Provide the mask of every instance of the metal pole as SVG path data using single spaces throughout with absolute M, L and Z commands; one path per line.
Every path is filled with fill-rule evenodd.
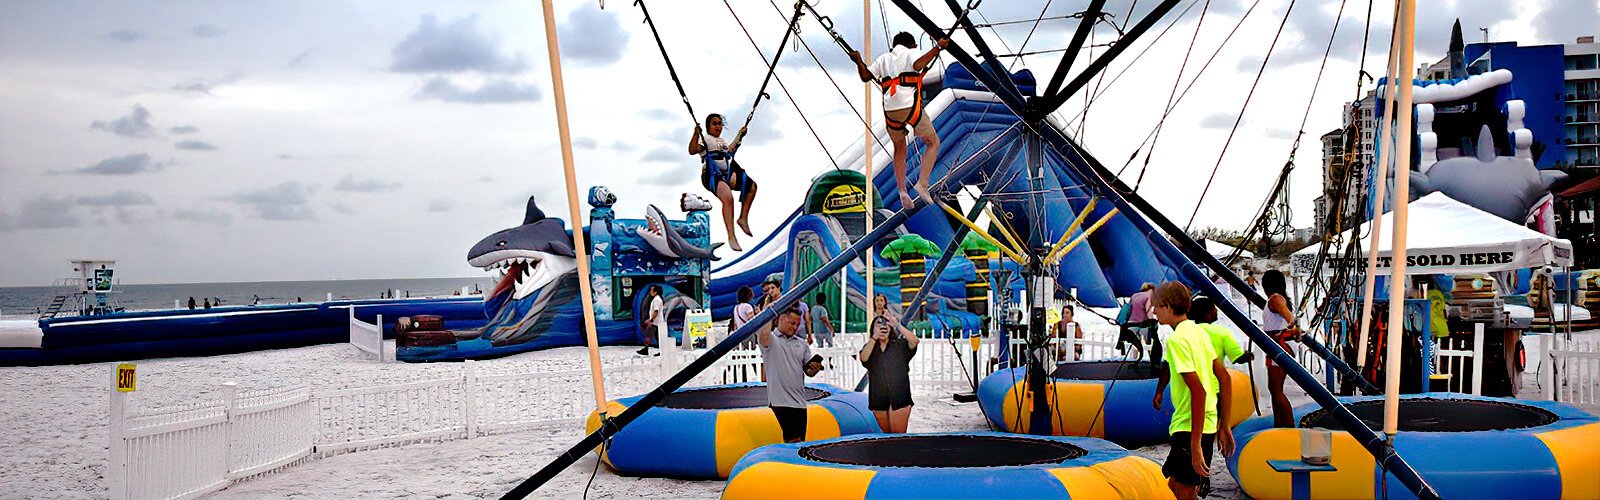
M 1374 178 L 1375 188 L 1372 200 L 1374 205 L 1363 293 L 1362 311 L 1358 333 L 1357 370 L 1365 370 L 1368 336 L 1370 329 L 1378 261 L 1379 245 L 1386 194 L 1389 161 L 1393 158 L 1393 128 L 1389 124 L 1389 118 L 1395 116 L 1395 88 L 1399 53 L 1398 49 L 1401 32 L 1398 26 L 1392 32 L 1386 82 L 1381 96 L 1383 100 L 1382 116 L 1375 139 L 1379 142 L 1377 168 Z M 1359 238 L 1361 231 L 1358 223 L 1352 231 L 1354 237 Z M 1377 108 L 1375 99 L 1375 114 Z
M 582 223 L 576 180 L 560 59 L 557 30 L 551 0 L 543 0 L 542 4 L 544 25 L 550 66 L 559 140 L 572 229 L 573 245 L 576 256 L 583 314 L 596 409 L 604 420 L 606 412 L 606 405 L 593 306 L 588 253 Z
M 1396 30 L 1402 33 L 1400 41 L 1398 97 L 1396 120 L 1395 188 L 1394 193 L 1395 202 L 1391 268 L 1386 369 L 1384 430 L 1391 447 L 1398 425 L 1401 347 L 1404 324 L 1404 295 L 1406 287 L 1406 248 L 1409 182 L 1412 123 L 1412 68 L 1415 14 L 1415 0 L 1400 0 L 1397 6 L 1399 13 Z

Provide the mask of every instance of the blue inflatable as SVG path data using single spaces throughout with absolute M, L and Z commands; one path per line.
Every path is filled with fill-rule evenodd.
M 1446 499 L 1555 499 L 1600 498 L 1600 418 L 1566 403 L 1483 397 L 1448 392 L 1401 396 L 1399 429 L 1394 442 L 1395 449 Z M 1387 478 L 1388 491 L 1381 491 L 1373 457 L 1326 412 L 1313 405 L 1295 409 L 1296 426 L 1334 429 L 1331 462 L 1338 471 L 1313 473 L 1310 486 L 1313 498 L 1415 498 L 1397 479 Z M 1244 492 L 1256 499 L 1286 499 L 1291 497 L 1290 477 L 1272 470 L 1267 461 L 1301 458 L 1299 428 L 1273 428 L 1271 416 L 1252 419 L 1236 428 L 1237 452 L 1228 458 L 1228 465 Z M 1341 402 L 1373 429 L 1382 429 L 1383 401 L 1381 396 L 1340 398 Z
M 1116 361 L 1089 361 L 1061 364 L 1051 376 L 1047 395 L 1050 399 L 1052 435 L 1100 437 L 1130 448 L 1167 442 L 1169 425 L 1174 410 L 1169 391 L 1163 394 L 1163 406 L 1159 411 L 1152 406 L 1157 384 L 1156 373 L 1145 364 Z M 1026 367 L 1017 367 L 996 372 L 983 379 L 978 388 L 979 403 L 984 414 L 997 428 L 1012 432 L 1029 433 L 1033 396 L 1025 384 Z M 1236 426 L 1252 413 L 1251 380 L 1246 374 L 1230 369 L 1233 399 L 1229 423 Z
M 626 475 L 694 479 L 726 479 L 740 458 L 753 449 L 784 441 L 776 419 L 767 405 L 767 389 L 764 383 L 739 384 L 680 389 L 616 434 L 601 451 L 601 459 L 616 472 Z M 875 432 L 880 429 L 867 406 L 867 395 L 824 384 L 806 384 L 809 395 L 807 440 Z M 641 399 L 642 395 L 608 402 L 608 415 L 618 414 Z M 592 414 L 587 421 L 587 432 L 593 432 L 601 426 L 598 414 Z
M 737 465 L 721 498 L 727 499 L 818 498 L 845 499 L 1088 498 L 1173 499 L 1157 464 L 1105 441 L 1089 438 L 1018 436 L 995 433 L 975 432 L 930 434 L 862 435 L 812 442 L 765 446 L 746 455 Z

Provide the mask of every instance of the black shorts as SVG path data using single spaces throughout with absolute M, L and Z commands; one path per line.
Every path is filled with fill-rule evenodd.
M 799 442 L 805 440 L 807 425 L 807 408 L 779 407 L 770 407 L 777 419 L 785 442 Z
M 703 187 L 712 193 L 716 193 L 716 187 L 719 182 L 726 182 L 732 192 L 745 192 L 754 182 L 736 160 L 729 158 L 725 160 L 704 160 L 700 178 Z
M 1204 478 L 1195 471 L 1192 464 L 1191 441 L 1191 434 L 1185 430 L 1171 434 L 1170 439 L 1171 449 L 1162 469 L 1163 475 L 1187 486 L 1199 486 Z M 1202 452 L 1208 465 L 1212 464 L 1211 460 L 1216 434 L 1202 434 Z
M 914 405 L 909 387 L 900 387 L 887 390 L 875 391 L 869 390 L 869 411 L 887 411 L 910 407 Z

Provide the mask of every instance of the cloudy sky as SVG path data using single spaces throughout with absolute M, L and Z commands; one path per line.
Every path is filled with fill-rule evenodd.
M 127 283 L 470 276 L 464 251 L 485 234 L 517 223 L 530 193 L 552 214 L 566 214 L 541 13 L 537 2 L 362 2 L 26 1 L 0 0 L 0 286 L 39 285 L 65 274 L 67 258 L 117 258 Z M 694 159 L 682 153 L 692 121 L 682 107 L 639 11 L 628 2 L 558 1 L 561 43 L 580 186 L 607 185 L 620 196 L 619 213 L 636 217 L 648 202 L 671 208 L 681 192 L 699 192 Z M 1286 9 L 1287 1 L 1211 0 L 1184 78 L 1185 85 L 1243 16 L 1243 25 L 1168 120 L 1140 191 L 1173 219 L 1187 220 Z M 796 102 L 834 155 L 862 136 L 855 114 L 863 91 L 821 29 L 808 19 L 802 33 L 828 73 L 802 49 L 787 48 L 776 81 L 756 115 L 741 160 L 764 187 L 751 219 L 757 233 L 771 231 L 800 201 L 807 179 L 830 167 L 827 155 L 802 122 Z M 1339 2 L 1301 0 L 1295 7 L 1195 224 L 1235 228 L 1244 225 L 1288 156 Z M 1091 151 L 1115 168 L 1125 161 L 1158 120 L 1206 0 L 1185 0 L 1112 69 L 1088 112 L 1081 97 L 1062 108 L 1066 118 L 1084 116 L 1081 137 Z M 766 67 L 721 1 L 675 0 L 653 4 L 657 24 L 698 113 L 721 111 L 740 124 Z M 1453 19 L 1460 16 L 1469 39 L 1516 40 L 1525 43 L 1567 43 L 1600 25 L 1595 0 L 1482 2 L 1422 1 L 1417 43 L 1419 61 L 1440 57 Z M 1319 180 L 1320 134 L 1338 125 L 1338 103 L 1354 97 L 1365 2 L 1348 2 L 1292 181 L 1295 224 L 1309 226 Z M 1063 48 L 1076 20 L 1046 20 L 1028 39 L 1029 22 L 982 30 L 999 53 Z M 772 1 L 743 0 L 733 7 L 768 56 L 781 36 L 784 15 Z M 978 20 L 997 23 L 1038 17 L 1044 0 L 985 1 Z M 860 3 L 828 0 L 818 5 L 859 46 Z M 1390 4 L 1379 0 L 1367 68 L 1378 74 L 1386 48 Z M 1059 54 L 1024 56 L 1018 66 L 1049 74 Z M 1051 1 L 1047 17 L 1080 11 L 1087 1 Z M 908 20 L 889 4 L 888 31 L 910 30 Z M 1112 0 L 1113 23 L 1125 22 L 1130 1 Z M 1093 42 L 1106 43 L 1116 34 L 1104 24 Z M 929 9 L 941 24 L 954 18 L 945 9 Z M 829 82 L 830 72 L 845 89 L 843 98 Z M 1135 180 L 1143 156 L 1123 177 Z M 873 31 L 885 30 L 875 7 Z M 1135 53 L 1154 44 L 1130 69 Z

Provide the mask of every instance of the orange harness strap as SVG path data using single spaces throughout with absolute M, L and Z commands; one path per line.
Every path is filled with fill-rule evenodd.
M 891 96 L 895 95 L 900 87 L 914 88 L 914 103 L 910 114 L 905 121 L 894 120 L 885 115 L 886 126 L 890 129 L 898 131 L 906 131 L 907 127 L 917 125 L 922 117 L 922 85 L 923 75 L 918 72 L 907 72 L 895 77 L 883 80 L 880 84 L 882 90 Z

